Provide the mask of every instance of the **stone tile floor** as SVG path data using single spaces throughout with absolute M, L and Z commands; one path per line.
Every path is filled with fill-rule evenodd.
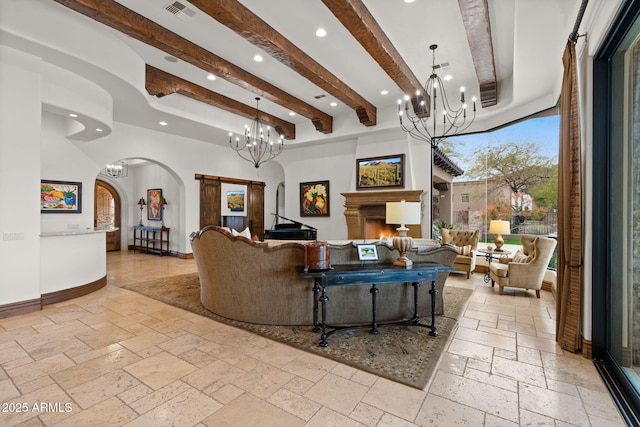
M 423 392 L 204 318 L 120 288 L 124 284 L 196 271 L 194 261 L 123 252 L 107 254 L 108 286 L 92 294 L 51 306 L 42 311 L 0 320 L 0 425 L 119 426 L 466 426 L 623 426 L 623 421 L 591 361 L 561 350 L 554 340 L 555 308 L 553 297 L 545 291 L 538 300 L 532 292 L 506 289 L 504 297 L 483 282 L 482 274 L 450 276 L 446 285 L 475 289 L 469 304 L 429 386 Z

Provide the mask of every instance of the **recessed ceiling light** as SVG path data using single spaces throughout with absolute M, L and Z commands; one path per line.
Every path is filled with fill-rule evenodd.
M 291 111 L 289 112 L 289 116 L 294 116 L 297 114 L 295 112 Z
M 411 3 L 415 1 L 416 0 L 404 0 L 406 4 L 407 3 Z
M 69 113 L 69 116 L 73 118 L 77 118 L 78 116 L 77 114 L 73 113 Z
M 382 90 L 381 93 L 381 95 L 387 95 L 389 93 L 388 90 Z
M 452 76 L 448 74 L 449 75 L 445 75 L 443 79 L 443 80 L 448 81 L 452 79 Z
M 168 123 L 164 121 L 160 121 L 159 124 L 159 125 L 163 126 L 167 126 Z
M 337 103 L 335 102 L 332 102 L 331 101 L 330 106 L 334 107 L 337 106 Z
M 323 28 L 318 28 L 316 31 L 316 36 L 319 37 L 325 37 L 327 34 L 326 30 Z
M 178 59 L 172 56 L 168 55 L 163 58 L 168 62 L 174 63 L 178 62 Z
M 102 132 L 104 131 L 100 128 L 96 128 L 96 132 Z
M 212 81 L 215 80 L 216 80 L 216 76 L 212 74 L 208 74 L 207 77 L 207 79 Z
M 253 59 L 255 59 L 253 60 L 257 62 L 261 62 L 263 61 L 263 57 L 261 55 L 257 54 L 258 55 L 255 55 Z

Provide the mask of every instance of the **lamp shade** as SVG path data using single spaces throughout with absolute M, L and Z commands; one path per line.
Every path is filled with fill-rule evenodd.
M 147 205 L 146 204 L 144 198 L 141 197 L 138 202 L 137 204 L 141 206 Z
M 499 235 L 510 234 L 510 225 L 509 221 L 499 220 L 493 220 L 490 222 L 489 233 Z
M 400 202 L 386 202 L 386 224 L 399 224 L 403 225 L 408 224 L 421 224 L 421 202 L 410 202 L 402 201 Z

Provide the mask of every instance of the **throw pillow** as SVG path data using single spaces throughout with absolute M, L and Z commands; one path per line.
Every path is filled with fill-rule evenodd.
M 250 231 L 248 227 L 246 227 L 243 231 L 239 232 L 234 229 L 232 229 L 232 234 L 235 236 L 241 236 L 251 240 L 252 238 Z
M 512 262 L 519 263 L 525 263 L 529 262 L 529 258 L 527 255 L 520 253 L 516 253 L 513 257 Z
M 464 246 L 458 246 L 456 247 L 458 254 L 465 256 L 471 256 L 471 250 L 472 246 L 470 245 L 466 245 Z

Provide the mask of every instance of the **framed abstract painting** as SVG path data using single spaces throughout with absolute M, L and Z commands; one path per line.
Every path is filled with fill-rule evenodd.
M 80 182 L 41 180 L 41 213 L 82 213 L 82 183 Z

